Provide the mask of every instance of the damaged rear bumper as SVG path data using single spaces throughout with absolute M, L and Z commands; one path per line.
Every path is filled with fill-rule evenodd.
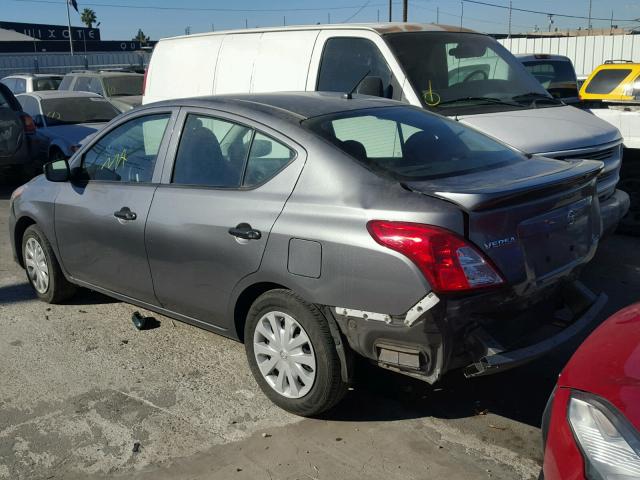
M 336 320 L 352 349 L 382 367 L 434 384 L 448 371 L 461 369 L 467 378 L 491 374 L 522 365 L 546 354 L 565 343 L 588 334 L 597 324 L 599 313 L 607 301 L 606 294 L 596 296 L 578 281 L 571 281 L 551 288 L 545 288 L 533 295 L 521 297 L 512 292 L 490 292 L 470 298 L 439 298 L 432 293 L 422 299 L 404 315 L 395 316 L 338 307 L 332 308 Z

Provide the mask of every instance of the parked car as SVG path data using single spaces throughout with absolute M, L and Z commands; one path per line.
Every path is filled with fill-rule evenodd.
M 42 169 L 43 164 L 47 161 L 46 153 L 48 149 L 48 140 L 37 131 L 34 121 L 27 113 L 23 112 L 19 103 L 6 85 L 0 83 L 0 173 L 10 171 L 24 177 L 30 177 Z
M 120 113 L 109 101 L 99 95 L 86 92 L 52 91 L 44 91 L 27 94 L 21 94 L 16 97 L 22 106 L 22 109 L 32 117 L 40 133 L 46 136 L 50 141 L 48 156 L 50 161 L 58 160 L 62 158 L 69 158 L 87 136 L 92 135 Z
M 464 368 L 468 377 L 504 370 L 536 358 L 590 326 L 604 302 L 575 281 L 578 270 L 595 254 L 601 232 L 595 179 L 604 164 L 588 160 L 560 160 L 527 156 L 462 124 L 398 102 L 337 94 L 290 93 L 215 97 L 169 101 L 140 108 L 119 117 L 95 135 L 70 159 L 48 164 L 44 175 L 14 193 L 9 221 L 13 251 L 40 299 L 53 303 L 68 299 L 77 284 L 245 342 L 249 364 L 264 393 L 281 407 L 301 415 L 316 415 L 339 402 L 352 375 L 350 357 L 354 351 L 383 367 L 432 383 L 453 369 Z
M 539 83 L 512 54 L 490 36 L 452 26 L 428 24 L 386 23 L 366 25 L 318 25 L 206 33 L 160 40 L 155 47 L 148 69 L 144 103 L 174 98 L 216 94 L 285 91 L 350 91 L 396 99 L 448 116 L 528 153 L 555 158 L 590 158 L 606 162 L 598 186 L 602 217 L 606 232 L 611 232 L 628 209 L 629 199 L 625 192 L 616 190 L 622 157 L 622 139 L 617 129 L 587 112 L 567 106 L 550 96 Z
M 0 80 L 0 82 L 6 85 L 11 90 L 14 95 L 38 91 L 57 90 L 62 80 L 62 75 L 42 74 L 16 74 L 5 77 Z
M 525 67 L 541 84 L 554 98 L 560 99 L 565 103 L 570 105 L 579 103 L 578 92 L 578 84 L 575 69 L 570 59 L 566 56 L 549 54 L 516 54 L 515 57 L 522 62 Z
M 633 63 L 627 62 L 621 63 L 613 62 L 609 62 L 597 67 L 589 76 L 582 86 L 580 92 L 581 100 L 590 101 L 619 102 L 631 102 L 640 100 L 640 63 Z
M 143 87 L 144 75 L 125 71 L 82 71 L 70 73 L 64 76 L 63 80 L 59 87 L 59 90 L 67 90 L 89 92 L 95 93 L 101 95 L 109 100 L 122 112 L 127 111 L 141 104 Z
M 640 302 L 622 310 L 612 316 L 596 329 L 579 348 L 561 373 L 544 415 L 543 428 L 545 447 L 543 472 L 545 480 L 600 479 L 632 480 L 640 477 Z

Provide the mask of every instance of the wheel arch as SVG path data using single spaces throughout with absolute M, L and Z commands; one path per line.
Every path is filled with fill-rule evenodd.
M 25 231 L 30 226 L 36 224 L 36 221 L 32 218 L 28 216 L 23 216 L 17 220 L 14 230 L 14 240 L 16 248 L 16 253 L 19 265 L 24 269 L 24 261 L 22 249 L 22 243 Z
M 244 328 L 248 312 L 255 300 L 263 294 L 271 290 L 281 289 L 290 290 L 290 288 L 274 282 L 259 282 L 248 286 L 242 291 L 236 300 L 233 315 L 235 331 L 237 338 L 244 343 Z

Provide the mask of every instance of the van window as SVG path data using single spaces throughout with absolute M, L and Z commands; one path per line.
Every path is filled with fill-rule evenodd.
M 609 94 L 631 73 L 631 69 L 604 69 L 597 72 L 594 77 L 590 80 L 585 89 L 585 92 L 591 94 Z
M 101 138 L 84 156 L 82 163 L 83 174 L 90 180 L 101 180 L 134 183 L 151 182 L 159 149 L 170 116 L 167 112 L 167 114 L 154 114 L 136 118 L 116 128 Z
M 412 181 L 446 177 L 491 169 L 525 160 L 524 156 L 504 145 L 480 133 L 461 124 L 416 108 L 406 107 L 385 107 L 359 110 L 316 117 L 302 122 L 304 126 L 328 140 L 372 171 L 401 180 Z
M 465 113 L 479 113 L 488 109 L 495 111 L 530 107 L 535 99 L 537 108 L 563 104 L 554 100 L 516 58 L 490 36 L 480 34 L 459 32 L 403 32 L 388 34 L 383 37 L 393 51 L 424 106 L 445 115 L 454 115 L 465 108 Z
M 90 84 L 91 78 L 89 77 L 78 77 L 74 85 L 73 90 L 76 91 L 90 92 Z
M 388 98 L 397 98 L 400 93 L 398 87 L 394 85 L 394 80 L 391 71 L 378 47 L 368 39 L 352 37 L 336 37 L 328 39 L 324 46 L 317 84 L 317 91 L 327 91 L 348 92 L 354 89 L 364 76 L 379 77 L 382 81 L 383 95 Z

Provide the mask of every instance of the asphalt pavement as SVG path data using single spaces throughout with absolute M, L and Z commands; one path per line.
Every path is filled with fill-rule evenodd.
M 301 419 L 276 408 L 259 390 L 250 373 L 241 344 L 156 314 L 157 328 L 138 332 L 131 324 L 131 313 L 140 309 L 84 289 L 66 305 L 48 305 L 36 300 L 23 271 L 13 262 L 8 241 L 7 226 L 10 186 L 0 186 L 0 479 L 138 478 L 143 479 L 348 479 L 369 478 L 404 479 L 537 478 L 542 458 L 540 416 L 559 372 L 578 342 L 531 364 L 502 374 L 467 381 L 454 373 L 436 387 L 359 362 L 358 382 L 337 409 L 319 419 Z M 605 240 L 582 278 L 593 291 L 608 293 L 609 301 L 600 319 L 640 298 L 640 239 L 616 235 Z

